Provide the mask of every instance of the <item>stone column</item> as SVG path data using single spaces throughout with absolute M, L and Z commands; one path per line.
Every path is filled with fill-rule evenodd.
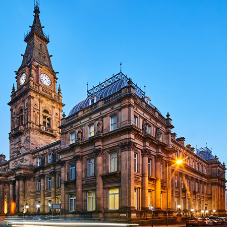
M 160 155 L 156 156 L 156 179 L 155 188 L 155 192 L 156 200 L 155 198 L 156 204 L 155 210 L 156 209 L 161 209 L 161 164 L 162 156 L 158 156 Z
M 129 141 L 131 142 L 128 142 L 120 144 L 121 152 L 121 182 L 125 183 L 123 184 L 125 185 L 121 187 L 121 206 L 129 211 L 131 211 L 131 209 L 134 205 L 134 146 L 135 146 L 133 142 Z
M 25 180 L 24 177 L 21 177 L 19 180 L 19 194 L 20 192 L 19 197 L 19 212 L 23 212 L 24 202 L 25 193 L 24 180 Z
M 13 183 L 15 182 L 11 181 L 8 183 L 10 183 L 9 187 L 10 193 L 10 202 L 9 200 L 10 205 L 9 208 L 10 208 L 9 212 L 12 213 L 16 212 L 15 211 L 14 209 L 13 211 L 12 203 L 14 202 L 13 193 L 13 185 L 14 187 Z
M 179 200 L 179 204 L 176 205 L 181 205 L 181 210 L 186 208 L 182 207 L 182 176 L 180 173 L 179 178 L 179 187 L 180 195 Z
M 173 185 L 172 183 L 173 190 L 173 194 L 171 203 L 172 205 L 171 206 L 172 210 L 175 210 L 176 209 L 175 202 L 175 179 L 176 175 L 174 175 L 172 179 L 172 181 Z
M 104 207 L 103 200 L 104 202 L 103 187 L 103 181 L 102 177 L 103 171 L 103 152 L 101 148 L 95 150 L 96 156 L 95 172 L 96 172 L 96 206 L 97 210 L 101 211 L 100 216 L 101 219 L 103 219 L 104 215 Z
M 168 166 L 168 177 L 167 175 L 168 179 L 168 186 L 167 184 L 168 190 L 168 209 L 171 209 L 172 199 L 171 195 L 172 185 L 171 177 L 172 173 L 171 175 L 172 170 L 171 172 L 170 162 Z
M 142 151 L 142 209 L 148 209 L 148 156 L 150 152 L 149 150 L 145 149 L 143 150 Z
M 43 213 L 45 212 L 45 176 L 46 175 L 42 174 L 39 176 L 41 179 L 41 190 L 40 194 L 41 198 L 40 203 L 40 212 Z
M 61 165 L 61 202 L 62 210 L 64 213 L 66 208 L 65 204 L 66 206 L 65 201 L 65 187 L 64 183 L 66 180 L 66 173 L 65 168 L 66 170 L 66 165 L 64 161 L 63 161 Z
M 0 213 L 4 213 L 4 182 L 0 182 Z
M 77 155 L 75 156 L 76 164 L 76 210 L 78 211 L 82 211 L 83 207 L 82 198 L 83 200 L 82 193 L 82 157 L 81 155 Z
M 15 189 L 16 193 L 16 212 L 19 213 L 19 181 L 20 180 L 16 179 L 16 191 Z
M 51 177 L 51 200 L 52 204 L 55 204 L 56 202 L 56 173 L 53 169 L 50 173 Z

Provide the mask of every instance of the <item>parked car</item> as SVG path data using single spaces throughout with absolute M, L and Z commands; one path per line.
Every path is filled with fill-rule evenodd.
M 186 226 L 198 226 L 198 218 L 188 218 L 190 219 L 186 220 Z

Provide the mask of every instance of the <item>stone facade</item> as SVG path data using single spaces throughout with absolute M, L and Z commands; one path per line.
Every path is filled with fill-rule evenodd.
M 39 8 L 35 6 L 35 18 L 30 32 L 24 40 L 28 43 L 22 64 L 17 73 L 17 89 L 13 88 L 10 103 L 11 108 L 10 161 L 5 161 L 4 155 L 0 155 L 0 213 L 21 213 L 26 205 L 30 207 L 24 211 L 35 214 L 40 213 L 44 214 L 50 211 L 49 204 L 61 204 L 63 214 L 73 214 L 77 216 L 114 220 L 145 220 L 151 218 L 151 212 L 148 205 L 153 205 L 155 218 L 160 217 L 166 217 L 166 210 L 172 220 L 179 212 L 179 204 L 181 214 L 189 216 L 193 213 L 197 215 L 213 214 L 225 215 L 225 164 L 220 162 L 217 157 L 206 160 L 197 155 L 194 148 L 189 145 L 185 146 L 183 137 L 176 138 L 176 133 L 172 133 L 173 125 L 169 114 L 164 117 L 157 108 L 152 105 L 149 98 L 128 78 L 121 72 L 103 83 L 88 91 L 88 95 L 86 99 L 74 107 L 67 117 L 61 114 L 63 105 L 60 88 L 56 94 L 56 73 L 52 68 L 47 48 L 48 39 L 40 29 Z M 182 164 L 175 163 L 178 159 L 183 160 Z M 41 78 L 42 74 L 46 75 L 51 82 L 49 83 L 47 77 Z M 23 82 L 23 74 L 26 80 Z

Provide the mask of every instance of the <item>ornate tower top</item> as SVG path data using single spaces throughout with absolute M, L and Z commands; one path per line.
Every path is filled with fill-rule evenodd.
M 50 58 L 51 57 L 48 52 L 47 45 L 49 42 L 49 37 L 43 32 L 43 28 L 44 28 L 41 24 L 41 22 L 39 16 L 40 12 L 39 8 L 39 4 L 38 0 L 35 0 L 34 5 L 34 18 L 32 26 L 30 26 L 30 31 L 25 35 L 24 40 L 27 44 L 27 47 L 23 56 L 23 60 L 21 66 L 22 67 L 24 67 L 28 65 L 35 60 L 38 63 L 43 66 L 44 66 L 48 67 L 52 72 L 53 70 Z

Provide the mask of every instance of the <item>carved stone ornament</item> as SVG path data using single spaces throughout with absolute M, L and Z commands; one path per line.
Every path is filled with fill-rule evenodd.
M 148 123 L 147 123 L 146 119 L 144 119 L 142 125 L 142 132 L 143 134 L 147 134 L 147 127 Z
M 83 160 L 83 156 L 79 154 L 76 155 L 72 157 L 76 160 L 74 161 L 82 161 Z
M 45 174 L 40 174 L 39 177 L 40 179 L 44 179 L 45 178 Z
M 77 134 L 77 140 L 81 141 L 82 139 L 82 129 L 79 127 Z
M 50 176 L 55 176 L 56 172 L 57 171 L 54 170 L 50 171 Z
M 119 146 L 122 151 L 127 151 L 125 150 L 129 151 L 134 149 L 135 147 L 135 143 L 131 141 L 127 141 L 129 142 L 126 142 L 119 144 Z
M 97 125 L 97 133 L 102 133 L 103 131 L 103 123 L 102 118 L 99 118 Z
M 151 151 L 149 149 L 145 148 L 144 150 L 143 148 L 141 152 L 142 156 L 147 156 L 148 157 L 151 153 Z
M 101 148 L 97 148 L 93 150 L 94 153 L 96 157 L 101 156 L 104 154 L 103 150 Z
M 161 141 L 162 135 L 160 128 L 157 127 L 156 130 L 155 136 L 156 140 Z

